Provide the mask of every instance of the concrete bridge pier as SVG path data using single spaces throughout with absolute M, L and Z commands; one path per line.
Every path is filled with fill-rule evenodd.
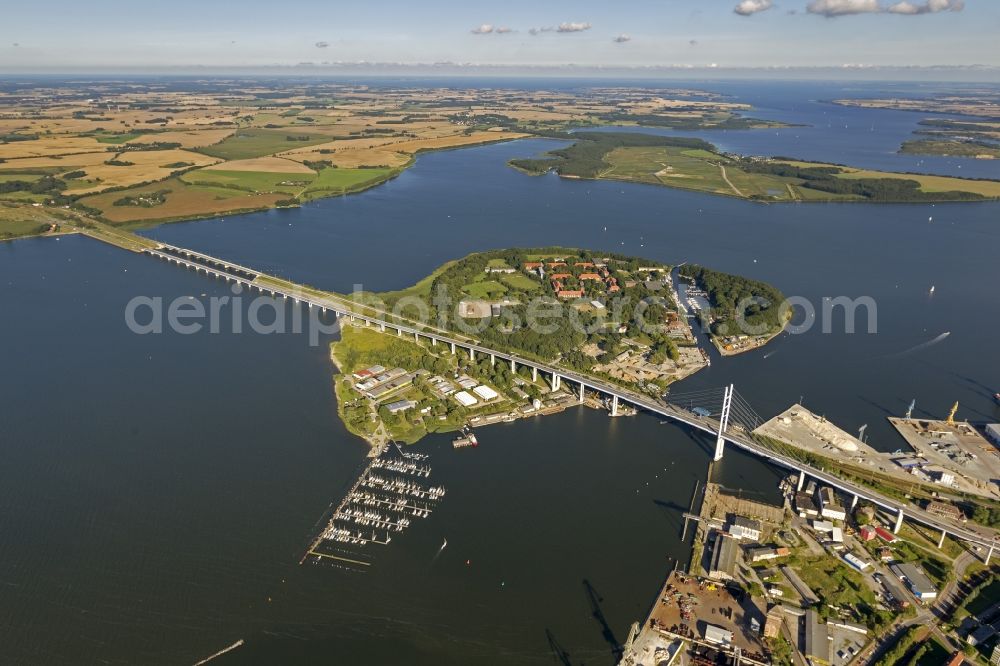
M 551 381 L 551 389 L 553 392 L 558 390 L 560 387 L 560 375 L 553 373 Z
M 579 387 L 579 392 L 578 399 L 580 403 L 584 403 L 584 394 L 585 388 L 583 383 L 581 383 Z
M 431 338 L 431 344 L 432 346 L 436 346 L 437 344 L 437 338 Z
M 731 404 L 734 391 L 734 386 L 731 384 L 726 388 L 723 401 L 722 411 L 720 417 L 715 452 L 713 460 L 718 461 L 722 459 L 724 453 L 725 441 L 724 434 L 728 428 L 728 424 L 731 408 Z
M 419 342 L 419 336 L 417 332 L 414 332 L 413 337 L 414 335 L 414 340 L 415 342 Z
M 397 336 L 400 337 L 403 335 L 403 331 L 401 328 L 397 328 Z
M 617 395 L 612 395 L 611 411 L 610 415 L 615 418 L 618 414 L 618 407 L 619 399 Z
M 853 512 L 858 502 L 858 497 L 855 493 L 855 495 L 852 495 L 852 499 L 850 508 Z
M 379 327 L 381 332 L 385 332 L 386 329 L 385 324 L 380 324 Z
M 991 545 L 988 550 L 987 554 L 985 558 L 985 564 L 988 568 L 991 559 L 994 548 L 994 547 L 995 546 Z
M 533 382 L 537 382 L 537 377 L 538 371 L 537 367 L 532 367 L 532 380 Z
M 806 476 L 804 471 L 800 469 L 797 485 L 797 491 L 802 491 L 805 481 Z
M 942 529 L 940 536 L 939 541 L 937 546 L 939 550 L 943 548 L 944 538 L 945 540 L 946 532 Z
M 511 358 L 510 364 L 511 372 L 512 374 L 516 374 L 516 365 L 515 361 Z
M 490 354 L 490 362 L 491 368 L 495 367 L 496 359 L 495 354 Z
M 469 355 L 470 361 L 474 361 L 475 359 L 475 352 L 474 350 L 471 346 L 469 349 Z
M 456 353 L 456 347 L 455 343 L 452 342 L 450 345 L 450 351 L 452 355 L 455 355 Z
M 894 534 L 898 533 L 902 526 L 904 517 L 904 513 L 901 508 L 898 512 L 893 531 Z

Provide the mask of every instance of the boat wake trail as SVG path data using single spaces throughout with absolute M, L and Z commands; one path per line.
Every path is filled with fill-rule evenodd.
M 950 331 L 947 331 L 926 342 L 917 345 L 913 347 L 897 353 L 884 356 L 883 358 L 895 359 L 904 357 L 923 350 L 935 345 L 943 341 L 950 336 Z

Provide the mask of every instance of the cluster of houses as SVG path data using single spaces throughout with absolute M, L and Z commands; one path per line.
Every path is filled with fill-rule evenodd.
M 580 271 L 574 274 L 571 270 L 568 263 L 564 261 L 551 261 L 549 262 L 525 262 L 522 267 L 526 272 L 538 275 L 542 280 L 546 280 L 546 267 L 551 273 L 547 275 L 553 290 L 558 298 L 565 299 L 574 299 L 583 297 L 585 293 L 584 283 L 602 284 L 606 293 L 612 294 L 621 291 L 617 279 L 608 272 L 606 264 L 586 261 L 573 262 L 572 271 Z M 578 288 L 568 288 L 568 282 L 578 283 Z
M 826 486 L 818 487 L 815 481 L 810 480 L 804 490 L 796 492 L 794 499 L 795 510 L 801 518 L 823 518 L 829 520 L 837 520 L 842 521 L 846 519 L 846 510 L 840 505 L 832 488 Z

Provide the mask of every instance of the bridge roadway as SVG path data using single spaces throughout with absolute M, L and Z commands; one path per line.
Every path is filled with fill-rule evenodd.
M 701 417 L 687 410 L 636 392 L 561 368 L 483 346 L 472 340 L 464 340 L 423 328 L 395 322 L 364 312 L 361 305 L 334 296 L 316 297 L 295 289 L 286 289 L 274 284 L 256 282 L 261 277 L 281 280 L 254 270 L 213 257 L 165 244 L 158 250 L 144 249 L 145 254 L 219 277 L 271 295 L 283 297 L 342 316 L 387 330 L 395 330 L 401 336 L 405 334 L 450 346 L 453 355 L 458 348 L 468 352 L 472 359 L 477 353 L 489 356 L 492 362 L 499 360 L 510 363 L 512 368 L 522 366 L 550 376 L 553 389 L 559 388 L 563 379 L 579 387 L 581 402 L 584 389 L 608 396 L 612 399 L 612 412 L 616 414 L 619 400 L 716 437 L 721 436 L 725 441 L 787 469 L 799 472 L 800 480 L 810 477 L 855 498 L 863 500 L 898 514 L 897 531 L 904 515 L 917 522 L 982 548 L 987 561 L 995 549 L 1000 548 L 1000 538 L 995 531 L 980 527 L 981 532 L 971 530 L 959 522 L 935 515 L 917 506 L 884 496 L 870 488 L 858 485 L 771 449 L 756 441 L 738 426 L 729 425 L 725 432 L 719 434 L 719 421 L 712 417 Z

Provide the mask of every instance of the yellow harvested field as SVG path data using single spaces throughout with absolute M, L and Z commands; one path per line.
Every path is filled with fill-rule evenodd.
M 72 154 L 59 157 L 43 157 L 12 159 L 0 164 L 0 171 L 7 170 L 33 169 L 50 167 L 71 170 L 71 167 L 78 167 L 99 164 L 109 159 L 114 154 L 107 152 L 93 152 Z
M 299 162 L 279 157 L 268 156 L 257 158 L 222 162 L 209 166 L 205 170 L 246 171 L 281 173 L 314 173 L 313 171 Z
M 36 157 L 67 154 L 99 151 L 107 148 L 107 144 L 102 144 L 90 137 L 44 136 L 36 140 L 20 141 L 0 145 L 0 159 L 12 159 L 26 157 Z
M 402 152 L 413 154 L 423 150 L 432 150 L 471 145 L 502 140 L 521 138 L 529 135 L 514 132 L 480 131 L 468 135 L 462 134 L 426 139 L 416 139 L 397 143 L 393 145 L 393 149 Z
M 360 148 L 338 149 L 333 153 L 321 153 L 317 151 L 288 154 L 288 160 L 315 161 L 323 160 L 328 161 L 340 168 L 355 168 L 367 166 L 380 166 L 397 167 L 406 164 L 410 159 L 409 155 L 396 151 L 389 147 L 378 147 L 374 148 Z M 322 144 L 326 146 L 337 144 Z
M 86 175 L 72 191 L 76 194 L 98 192 L 114 187 L 130 186 L 166 178 L 179 168 L 167 168 L 168 164 L 183 162 L 199 166 L 205 166 L 217 163 L 217 159 L 197 153 L 176 149 L 174 150 L 142 151 L 130 151 L 122 154 L 117 158 L 122 161 L 133 162 L 134 166 L 114 166 L 102 162 L 85 168 Z M 112 159 L 114 153 L 105 153 L 107 159 Z
M 170 143 L 180 143 L 182 148 L 194 148 L 211 145 L 219 142 L 234 133 L 235 129 L 206 129 L 204 130 L 181 130 L 142 135 L 126 143 L 129 144 L 141 144 L 157 142 Z

